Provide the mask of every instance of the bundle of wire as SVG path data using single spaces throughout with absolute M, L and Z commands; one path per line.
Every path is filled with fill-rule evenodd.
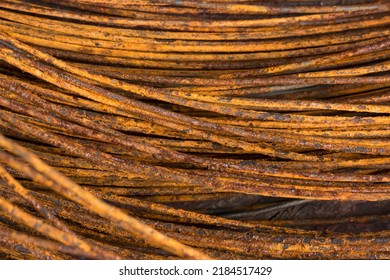
M 390 5 L 389 1 L 349 0 L 258 1 L 250 0 L 62 0 L 0 0 L 0 259 L 353 259 L 390 259 Z

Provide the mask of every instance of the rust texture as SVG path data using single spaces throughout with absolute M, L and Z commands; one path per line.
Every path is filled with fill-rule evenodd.
M 364 0 L 283 1 L 213 0 L 192 1 L 154 0 L 121 1 L 117 0 L 42 0 L 38 1 L 2 0 L 0 4 L 0 257 L 8 259 L 347 259 L 390 259 L 390 3 L 386 1 Z

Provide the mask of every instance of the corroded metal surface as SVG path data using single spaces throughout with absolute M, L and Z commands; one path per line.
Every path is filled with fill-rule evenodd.
M 390 32 L 390 4 L 386 1 L 258 1 L 232 0 L 182 1 L 161 0 L 115 1 L 98 0 L 44 1 L 3 0 L 0 4 L 0 256 L 11 259 L 130 259 L 211 258 L 234 259 L 283 258 L 335 259 L 390 259 L 389 209 L 390 191 Z

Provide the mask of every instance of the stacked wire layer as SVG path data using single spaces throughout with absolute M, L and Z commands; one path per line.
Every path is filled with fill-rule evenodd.
M 389 259 L 390 253 L 390 5 L 387 1 L 352 0 L 294 1 L 206 0 L 201 1 L 141 0 L 134 1 L 46 0 L 2 0 L 0 4 L 0 259 L 366 259 Z

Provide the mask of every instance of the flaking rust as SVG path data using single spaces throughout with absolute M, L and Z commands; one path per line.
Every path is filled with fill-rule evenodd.
M 60 7 L 55 0 L 35 1 L 7 0 L 0 3 L 0 256 L 9 259 L 312 259 L 389 259 L 390 141 L 389 71 L 390 63 L 389 3 L 385 1 L 334 1 L 328 5 L 316 0 L 307 5 L 293 1 L 276 1 L 272 4 L 238 1 L 173 1 L 169 0 L 107 1 L 78 0 L 62 2 Z M 344 212 L 332 208 L 334 201 L 345 206 Z M 357 211 L 355 206 L 362 202 L 372 206 Z M 310 219 L 305 212 L 309 207 L 313 213 Z

